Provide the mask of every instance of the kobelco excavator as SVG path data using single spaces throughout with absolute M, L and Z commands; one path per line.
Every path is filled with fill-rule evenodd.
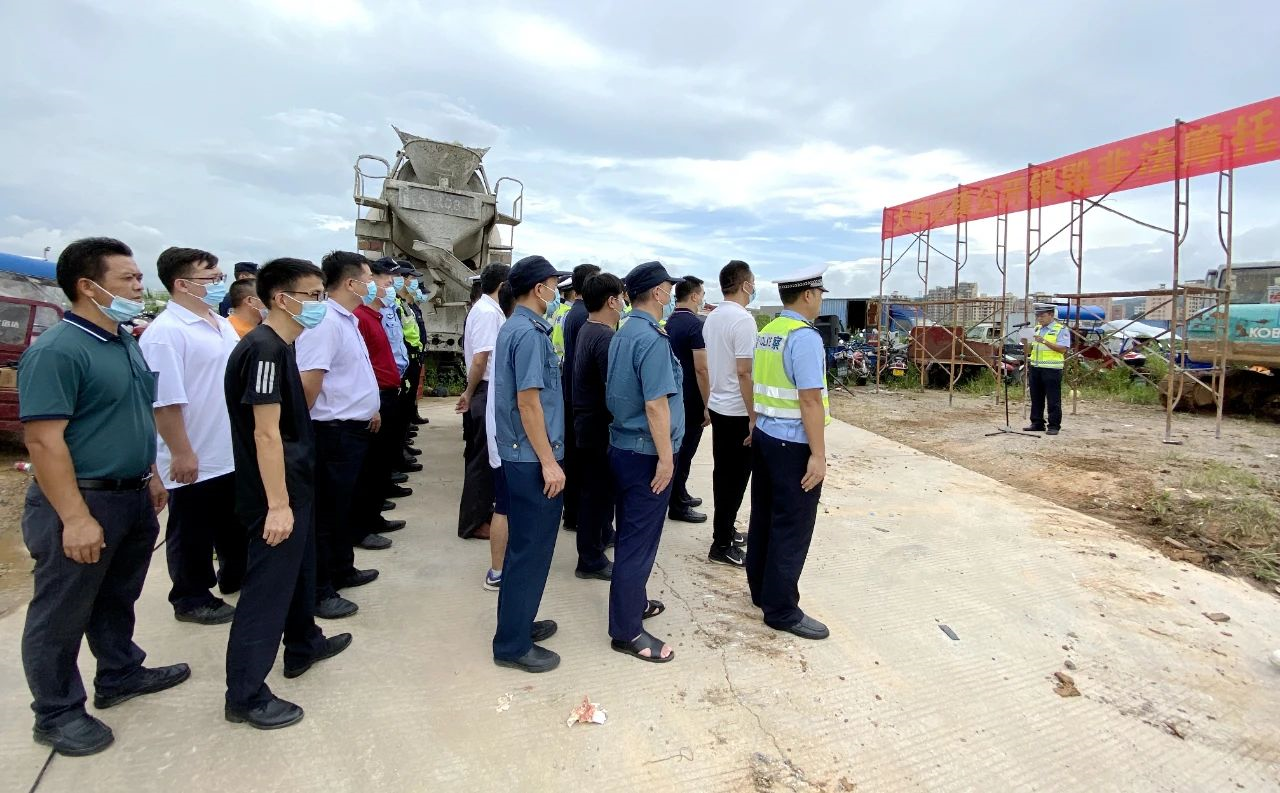
M 507 176 L 490 184 L 481 160 L 489 149 L 480 149 L 418 137 L 394 127 L 402 145 L 392 162 L 371 154 L 360 155 L 355 162 L 354 200 L 357 208 L 355 231 L 358 247 L 370 260 L 387 256 L 407 260 L 424 275 L 422 286 L 429 299 L 422 305 L 426 330 L 424 342 L 427 353 L 448 358 L 462 355 L 461 340 L 473 276 L 491 262 L 511 263 L 515 228 L 522 221 L 523 183 Z M 509 203 L 506 212 L 499 210 L 499 191 Z M 381 185 L 376 196 L 370 189 Z

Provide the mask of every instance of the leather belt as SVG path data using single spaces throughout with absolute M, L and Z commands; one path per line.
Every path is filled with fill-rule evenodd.
M 151 478 L 151 473 L 144 476 L 121 479 L 77 479 L 78 489 L 93 491 L 107 491 L 120 492 L 141 490 L 147 486 Z

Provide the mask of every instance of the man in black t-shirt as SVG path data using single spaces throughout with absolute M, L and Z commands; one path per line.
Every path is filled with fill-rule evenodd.
M 565 499 L 563 517 L 563 522 L 566 529 L 577 531 L 581 498 L 579 482 L 582 477 L 572 421 L 572 377 L 576 334 L 586 321 L 588 312 L 582 297 L 586 280 L 602 270 L 597 265 L 584 263 L 574 268 L 569 292 L 575 296 L 568 311 L 561 319 L 562 372 L 561 376 L 565 410 L 565 454 L 562 463 L 566 477 Z
M 614 510 L 614 486 L 608 458 L 609 428 L 612 418 L 605 401 L 605 383 L 608 366 L 609 345 L 622 312 L 624 287 L 620 279 L 610 273 L 599 273 L 588 277 L 583 286 L 583 302 L 588 312 L 587 321 L 575 332 L 573 368 L 571 373 L 573 393 L 572 420 L 578 456 L 580 477 L 577 543 L 578 561 L 575 573 L 578 577 L 610 580 L 613 566 L 603 551 L 612 540 L 611 524 Z
M 704 292 L 703 280 L 687 275 L 675 288 L 676 307 L 665 326 L 672 348 L 683 369 L 683 398 L 686 421 L 684 440 L 678 453 L 668 517 L 673 520 L 695 523 L 706 522 L 708 516 L 695 510 L 702 502 L 688 493 L 687 483 L 693 458 L 696 454 L 704 427 L 709 424 L 709 415 L 706 410 L 710 384 L 706 348 L 702 333 L 703 320 L 698 313 L 703 304 Z
M 315 438 L 292 344 L 304 329 L 317 325 L 326 312 L 323 272 L 312 263 L 297 259 L 276 259 L 258 270 L 257 293 L 270 312 L 264 322 L 241 339 L 229 358 L 224 383 L 231 428 L 236 472 L 236 511 L 249 532 L 247 570 L 228 640 L 225 719 L 266 730 L 288 726 L 302 719 L 303 711 L 297 705 L 275 696 L 265 682 L 283 638 L 285 646 L 284 677 L 294 679 L 316 663 L 349 647 L 352 635 L 345 633 L 327 639 L 314 622 L 315 560 L 314 501 Z

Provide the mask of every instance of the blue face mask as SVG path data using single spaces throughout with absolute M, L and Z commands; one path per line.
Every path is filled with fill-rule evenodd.
M 757 300 L 758 296 L 758 291 L 753 284 L 752 291 L 747 304 L 748 307 L 752 307 L 756 305 Z
M 200 298 L 209 307 L 218 308 L 230 289 L 226 283 L 212 283 L 204 285 L 205 289 L 205 294 Z
M 375 281 L 371 281 L 366 284 L 366 292 L 362 297 L 363 302 L 367 305 L 372 304 L 378 297 L 378 286 Z
M 544 313 L 545 317 L 550 318 L 552 317 L 561 304 L 560 292 L 553 290 L 554 298 L 548 303 Z M 541 287 L 546 285 L 539 285 Z
M 297 314 L 290 314 L 304 329 L 314 328 L 322 322 L 327 312 L 327 304 L 321 301 L 299 301 L 287 294 L 286 297 L 301 306 L 301 311 Z
M 404 287 L 405 283 L 405 278 L 397 276 L 393 278 L 393 285 L 395 290 L 398 291 Z
M 140 315 L 145 307 L 143 302 L 130 300 L 113 294 L 95 282 L 91 282 L 96 287 L 111 296 L 112 300 L 108 306 L 104 306 L 96 301 L 93 301 L 106 317 L 118 323 L 128 322 Z
M 418 280 L 415 278 L 410 278 L 407 282 L 407 288 L 412 292 L 418 292 Z
M 674 311 L 676 303 L 674 289 L 673 287 L 668 287 L 671 289 L 667 303 L 663 305 L 662 314 L 662 319 L 664 320 L 670 317 Z

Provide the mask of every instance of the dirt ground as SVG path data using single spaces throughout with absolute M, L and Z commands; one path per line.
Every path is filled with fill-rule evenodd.
M 1192 562 L 1229 575 L 1241 575 L 1274 592 L 1280 591 L 1280 425 L 1243 418 L 1224 418 L 1221 439 L 1215 439 L 1213 416 L 1174 413 L 1173 437 L 1180 445 L 1163 444 L 1165 415 L 1161 407 L 1081 400 L 1075 416 L 1065 399 L 1062 433 L 1058 436 L 984 435 L 1004 425 L 1004 406 L 991 397 L 956 394 L 950 406 L 946 391 L 879 390 L 869 386 L 832 393 L 832 413 L 842 420 L 978 472 L 1016 488 L 1111 522 L 1175 559 Z M 1016 430 L 1027 424 L 1018 394 L 1010 404 L 1010 422 Z
M 0 617 L 27 600 L 30 595 L 30 583 L 31 559 L 22 542 L 20 524 L 24 497 L 30 478 L 27 474 L 14 470 L 14 463 L 27 459 L 25 449 L 16 436 L 0 433 Z

